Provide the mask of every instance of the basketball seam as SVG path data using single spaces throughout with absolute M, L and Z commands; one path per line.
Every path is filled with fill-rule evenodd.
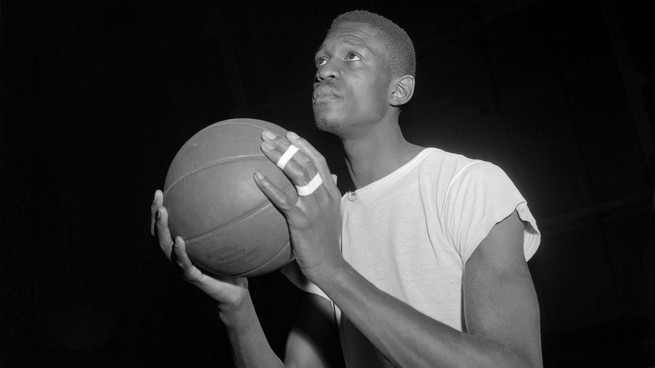
M 242 156 L 238 156 L 227 159 L 212 162 L 210 165 L 189 172 L 172 182 L 169 187 L 164 189 L 164 194 L 167 194 L 170 189 L 180 181 L 186 177 L 194 173 L 205 169 L 225 162 L 229 162 L 242 160 L 248 158 L 254 158 L 261 159 L 266 157 L 263 155 L 244 155 Z M 230 119 L 230 120 L 218 122 L 210 125 L 204 128 L 196 134 L 196 136 L 201 134 L 204 131 L 216 126 L 225 125 L 243 125 L 255 128 L 263 132 L 265 129 L 255 124 L 247 122 L 241 121 L 238 119 Z M 255 121 L 263 121 L 256 119 L 248 119 Z
M 242 121 L 233 121 L 238 119 L 232 119 L 230 120 L 215 123 L 205 128 L 206 129 L 208 129 L 214 126 L 221 125 L 245 125 L 253 127 L 258 129 L 262 131 L 266 130 L 260 126 L 255 124 Z M 264 122 L 262 120 L 252 119 L 249 120 L 261 121 Z
M 163 191 L 165 196 L 174 186 L 187 177 L 203 170 L 226 163 L 234 162 L 243 161 L 247 159 L 268 160 L 268 158 L 263 155 L 243 155 L 239 156 L 234 156 L 229 158 L 212 161 L 207 165 L 197 168 L 191 171 L 186 173 L 175 180 Z
M 206 127 L 202 129 L 197 133 L 195 134 L 199 135 L 204 131 L 212 128 L 213 127 L 223 125 L 245 125 L 256 128 L 262 131 L 264 130 L 263 128 L 255 124 L 243 122 L 244 121 L 235 121 L 239 119 L 232 119 L 224 121 L 218 122 L 217 122 Z M 255 120 L 257 119 L 253 119 L 251 120 Z
M 281 249 L 277 253 L 262 264 L 251 269 L 237 274 L 218 274 L 222 276 L 241 277 L 250 277 L 249 273 L 250 274 L 259 270 L 265 267 L 275 260 L 284 252 L 285 252 L 288 247 L 290 247 L 290 241 L 287 241 Z M 216 272 L 202 266 L 197 265 L 202 269 L 211 273 L 217 274 Z M 292 252 L 289 263 L 296 259 Z
M 229 223 L 212 229 L 205 233 L 189 239 L 185 239 L 187 246 L 192 246 L 194 242 L 198 242 L 210 236 L 215 232 L 227 229 L 231 227 L 236 226 L 272 206 L 272 203 L 269 202 L 248 212 L 240 217 L 235 219 Z M 279 256 L 290 244 L 290 240 L 288 240 L 282 248 L 272 257 L 263 264 L 252 269 L 235 275 L 227 275 L 230 276 L 241 276 L 255 271 L 267 265 Z M 201 267 L 207 271 L 213 272 L 214 271 Z M 293 260 L 296 257 L 292 257 Z
M 252 269 L 241 273 L 234 276 L 238 276 L 242 277 L 247 274 L 254 272 L 263 268 L 272 262 L 276 260 L 279 255 L 283 253 L 289 246 L 290 248 L 290 241 L 287 241 L 283 247 L 272 257 L 267 261 L 259 266 L 256 267 Z M 290 262 L 294 260 L 295 256 L 292 254 L 290 261 Z
M 206 238 L 217 232 L 237 226 L 267 209 L 274 204 L 265 202 L 259 206 L 226 224 L 212 229 L 202 234 L 186 240 L 188 245 L 201 241 Z M 168 194 L 177 184 L 189 176 L 206 169 L 226 163 L 242 161 L 250 159 L 263 160 L 269 160 L 265 155 L 241 155 L 223 159 L 212 161 L 203 166 L 186 173 L 172 182 L 168 187 L 164 189 L 164 195 Z M 257 271 L 265 267 L 275 260 L 290 247 L 290 240 L 288 240 L 279 250 L 276 254 L 264 263 L 249 270 L 235 275 L 226 275 L 229 276 L 243 276 Z M 209 126 L 197 133 L 198 134 L 213 127 L 223 125 L 243 125 L 255 128 L 261 131 L 265 130 L 262 127 L 252 123 L 241 121 L 235 121 L 236 119 L 216 123 Z M 214 272 L 199 265 L 200 268 L 213 273 Z M 292 252 L 290 262 L 295 259 Z M 286 191 L 290 188 L 287 186 L 284 191 Z
M 269 201 L 267 202 L 263 202 L 261 206 L 256 207 L 240 216 L 234 219 L 228 223 L 214 228 L 204 233 L 189 239 L 184 239 L 188 244 L 192 244 L 194 242 L 199 241 L 209 236 L 216 231 L 228 229 L 237 225 L 244 221 L 245 221 L 267 209 L 268 208 L 274 205 Z

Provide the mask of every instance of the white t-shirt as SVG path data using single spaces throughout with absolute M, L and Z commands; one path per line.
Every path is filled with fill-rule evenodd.
M 341 210 L 343 222 L 342 237 L 342 252 L 345 260 L 379 289 L 405 302 L 426 315 L 458 330 L 463 331 L 462 306 L 462 280 L 465 263 L 493 226 L 515 211 L 525 223 L 524 250 L 526 261 L 536 252 L 540 241 L 540 235 L 535 220 L 529 210 L 526 201 L 506 174 L 498 167 L 488 162 L 471 159 L 434 148 L 427 148 L 406 164 L 383 178 L 353 192 L 346 193 L 341 199 Z M 376 366 L 369 355 L 375 353 L 359 333 L 336 309 L 341 340 L 347 367 Z M 303 287 L 306 291 L 328 297 L 314 285 L 308 284 Z

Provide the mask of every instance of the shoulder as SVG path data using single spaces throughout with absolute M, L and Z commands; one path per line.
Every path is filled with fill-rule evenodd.
M 478 159 L 473 159 L 463 155 L 449 152 L 434 148 L 429 148 L 424 151 L 425 154 L 419 165 L 419 169 L 423 178 L 439 185 L 443 189 L 449 191 L 454 187 L 458 187 L 462 185 L 479 184 L 491 184 L 498 181 L 504 182 L 509 179 L 503 170 L 498 166 L 490 162 Z
M 460 167 L 465 166 L 470 163 L 481 161 L 474 159 L 470 158 L 461 154 L 445 151 L 438 148 L 430 147 L 425 149 L 420 153 L 423 155 L 423 159 L 421 163 L 425 165 L 436 165 L 444 167 Z

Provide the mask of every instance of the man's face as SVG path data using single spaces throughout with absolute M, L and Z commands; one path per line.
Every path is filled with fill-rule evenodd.
M 344 23 L 329 33 L 317 53 L 315 58 L 317 69 L 312 101 L 316 124 L 320 129 L 340 135 L 358 133 L 362 128 L 379 121 L 390 111 L 389 99 L 391 74 L 387 67 L 384 45 L 375 36 L 377 31 L 366 24 L 358 23 Z

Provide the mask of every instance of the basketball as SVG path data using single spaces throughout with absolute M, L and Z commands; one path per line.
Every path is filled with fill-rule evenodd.
M 169 228 L 173 237 L 180 236 L 185 240 L 188 255 L 195 265 L 204 271 L 215 275 L 250 277 L 266 274 L 282 268 L 293 260 L 286 220 L 257 186 L 253 177 L 254 171 L 261 171 L 279 188 L 293 197 L 298 197 L 295 188 L 281 170 L 263 154 L 260 148 L 262 131 L 266 129 L 284 137 L 286 130 L 272 123 L 260 120 L 243 118 L 221 121 L 204 128 L 188 140 L 177 153 L 168 170 L 164 187 L 164 204 L 169 214 Z

